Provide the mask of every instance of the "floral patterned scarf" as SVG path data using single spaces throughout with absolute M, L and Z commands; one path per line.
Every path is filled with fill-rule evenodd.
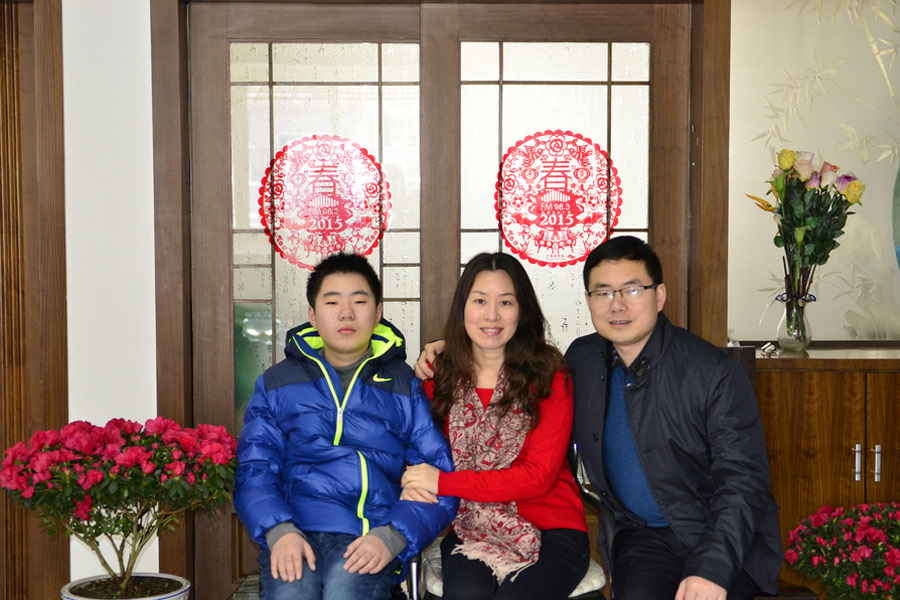
M 519 409 L 512 409 L 501 419 L 492 408 L 493 403 L 502 398 L 507 386 L 507 379 L 501 371 L 487 410 L 473 387 L 460 388 L 449 412 L 448 421 L 451 447 L 455 469 L 481 471 L 508 468 L 520 453 L 530 425 L 530 418 Z M 509 576 L 515 577 L 519 572 L 537 561 L 540 547 L 540 531 L 531 523 L 518 514 L 516 502 L 485 503 L 462 499 L 452 528 L 463 542 L 452 551 L 474 560 L 479 560 L 490 566 L 499 583 Z

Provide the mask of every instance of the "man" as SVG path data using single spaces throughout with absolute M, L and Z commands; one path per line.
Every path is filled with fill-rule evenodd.
M 426 462 L 444 470 L 454 469 L 448 443 L 432 421 L 423 389 L 405 362 L 404 337 L 382 318 L 381 283 L 364 257 L 337 253 L 321 261 L 306 283 L 310 322 L 288 331 L 285 359 L 260 376 L 248 407 L 238 449 L 239 464 L 234 495 L 236 511 L 259 546 L 261 599 L 340 600 L 351 598 L 389 599 L 403 563 L 431 541 L 453 519 L 459 501 L 451 497 L 429 498 L 427 503 L 400 500 L 400 478 L 404 465 Z
M 782 553 L 776 505 L 771 495 L 765 440 L 752 387 L 742 367 L 706 341 L 670 323 L 662 311 L 667 297 L 660 261 L 649 246 L 637 238 L 623 235 L 601 244 L 586 258 L 583 275 L 590 315 L 597 332 L 574 340 L 566 354 L 575 383 L 575 413 L 573 437 L 593 488 L 616 524 L 610 557 L 602 530 L 599 542 L 611 572 L 615 600 L 714 600 L 751 598 L 759 591 L 777 593 Z M 424 356 L 417 364 L 417 375 L 426 374 Z

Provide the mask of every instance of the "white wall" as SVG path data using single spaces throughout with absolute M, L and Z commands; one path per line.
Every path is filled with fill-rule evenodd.
M 882 71 L 870 46 L 869 37 L 897 42 L 897 32 L 875 17 L 873 10 L 864 1 L 862 14 L 851 22 L 845 8 L 835 11 L 836 2 L 826 1 L 820 22 L 814 10 L 819 3 L 810 3 L 806 10 L 783 0 L 732 0 L 729 253 L 729 331 L 736 340 L 774 340 L 776 327 L 784 308 L 773 300 L 776 287 L 781 286 L 783 252 L 771 242 L 777 230 L 771 215 L 756 208 L 744 193 L 764 197 L 774 165 L 774 152 L 783 147 L 816 152 L 816 167 L 823 159 L 859 176 L 867 187 L 860 206 L 855 208 L 836 249 L 826 264 L 818 268 L 812 291 L 819 299 L 807 310 L 814 340 L 900 339 L 900 274 L 894 252 L 892 217 L 894 189 L 898 174 L 898 161 L 878 160 L 887 149 L 900 145 L 900 105 L 891 102 L 890 90 L 900 91 L 900 64 L 891 67 L 888 56 Z M 775 135 L 775 126 L 784 140 L 756 137 L 767 131 Z M 887 15 L 900 23 L 900 15 Z
M 87 420 L 101 425 L 114 416 L 143 421 L 156 415 L 155 313 L 153 179 L 149 0 L 66 0 L 62 3 L 65 161 L 69 414 L 70 420 Z M 71 575 L 74 579 L 104 572 L 89 549 L 75 539 L 71 545 Z M 159 568 L 156 542 L 145 551 L 137 570 L 155 571 Z

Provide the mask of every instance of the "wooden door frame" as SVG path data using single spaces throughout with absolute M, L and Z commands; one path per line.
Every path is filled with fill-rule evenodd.
M 0 428 L 3 449 L 28 437 L 33 430 L 62 427 L 68 420 L 68 387 L 66 325 L 65 191 L 63 130 L 62 33 L 61 0 L 45 0 L 35 3 L 3 4 L 1 8 L 3 67 L 0 71 L 0 90 L 2 110 L 0 184 L 0 263 L 2 267 L 2 298 L 0 302 L 0 342 L 2 349 L 0 375 L 3 403 Z M 0 588 L 5 598 L 53 598 L 69 578 L 69 538 L 64 535 L 48 536 L 33 513 L 14 506 L 5 493 L 0 500 L 0 530 L 5 538 L 0 543 L 0 562 L 6 566 L 4 582 Z
M 533 4 L 499 6 L 492 3 L 392 3 L 346 6 L 340 3 L 311 2 L 298 7 L 283 3 L 266 5 L 266 39 L 296 39 L 298 23 L 309 40 L 334 41 L 350 30 L 357 41 L 409 40 L 422 38 L 421 69 L 435 77 L 421 83 L 422 196 L 429 199 L 429 214 L 423 215 L 421 239 L 457 248 L 457 261 L 439 260 L 434 252 L 421 251 L 423 337 L 437 333 L 446 310 L 447 286 L 458 277 L 459 175 L 455 166 L 448 172 L 437 173 L 438 166 L 459 164 L 459 95 L 447 92 L 458 87 L 457 47 L 460 30 L 470 39 L 498 39 L 496 25 L 517 18 L 524 24 L 540 11 L 549 22 L 556 9 Z M 178 366 L 193 371 L 184 378 L 193 382 L 191 413 L 195 421 L 233 423 L 232 406 L 202 399 L 232 397 L 232 382 L 216 373 L 233 362 L 230 252 L 222 252 L 221 231 L 230 231 L 230 212 L 216 209 L 222 198 L 230 198 L 230 152 L 227 99 L 220 88 L 227 79 L 228 42 L 260 40 L 259 10 L 252 2 L 228 3 L 214 7 L 195 1 L 189 18 L 194 27 L 203 22 L 203 37 L 191 38 L 191 58 L 204 67 L 190 69 L 192 106 L 188 108 L 192 130 L 215 133 L 192 140 L 189 155 L 195 181 L 202 180 L 204 186 L 192 189 L 188 213 L 183 194 L 175 212 L 183 217 L 177 231 L 186 232 L 190 247 L 159 267 L 171 270 L 164 280 L 185 282 L 181 299 L 172 302 L 191 314 L 194 355 L 179 357 Z M 661 203 L 663 210 L 651 215 L 651 242 L 683 260 L 666 277 L 683 289 L 699 290 L 679 307 L 679 320 L 717 344 L 725 342 L 727 235 L 718 239 L 723 244 L 701 260 L 690 255 L 695 247 L 705 248 L 702 227 L 727 232 L 727 196 L 719 186 L 707 194 L 706 175 L 718 173 L 721 181 L 727 181 L 727 70 L 706 72 L 708 42 L 729 38 L 729 0 L 710 0 L 706 3 L 665 2 L 647 7 L 660 27 L 643 38 L 658 40 L 678 33 L 667 28 L 667 17 L 690 8 L 691 24 L 704 27 L 712 15 L 717 26 L 725 25 L 725 32 L 694 33 L 692 42 L 703 42 L 688 52 L 692 70 L 691 92 L 703 92 L 710 85 L 724 86 L 725 93 L 686 101 L 677 109 L 690 116 L 692 134 L 684 130 L 668 151 L 681 154 L 682 168 L 692 165 L 684 189 L 668 191 L 675 196 L 693 192 L 686 212 Z M 195 542 L 184 541 L 186 561 L 195 560 L 189 548 L 243 544 L 235 524 L 205 517 L 194 521 Z M 224 564 L 194 570 L 196 588 L 213 597 L 221 594 L 235 574 Z M 594 22 L 587 27 L 543 32 L 538 39 L 598 39 L 598 34 L 617 39 L 610 22 Z M 172 101 L 167 108 L 154 106 L 154 121 L 179 122 L 184 115 Z M 664 189 L 666 165 L 658 165 L 657 193 Z M 178 356 L 178 347 L 168 352 L 162 335 L 158 340 L 160 355 Z M 713 48 L 728 66 L 728 43 Z M 718 300 L 708 311 L 700 300 L 718 294 Z M 591 14 L 584 4 L 572 4 L 566 10 Z M 710 152 L 703 147 L 709 139 L 725 145 Z M 659 118 L 650 125 L 656 131 L 669 125 Z M 514 24 L 506 39 L 522 39 Z M 617 5 L 607 2 L 606 12 L 617 12 Z M 436 113 L 449 117 L 437 120 L 425 117 Z M 706 123 L 707 109 L 718 117 Z M 186 159 L 183 142 L 176 150 Z M 708 204 L 718 205 L 718 210 L 705 211 Z M 157 146 L 156 155 L 171 154 Z M 697 214 L 706 216 L 698 229 Z M 185 396 L 183 406 L 190 406 L 190 396 Z M 156 87 L 157 64 L 154 60 L 154 83 Z M 176 0 L 153 0 L 176 5 Z M 726 103 L 714 112 L 716 101 Z M 634 11 L 622 9 L 623 18 Z M 171 20 L 177 11 L 166 11 Z

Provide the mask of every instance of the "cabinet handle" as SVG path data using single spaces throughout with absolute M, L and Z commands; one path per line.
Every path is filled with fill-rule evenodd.
M 874 468 L 873 473 L 875 482 L 880 482 L 882 473 L 881 474 L 882 446 L 880 445 L 876 445 L 872 451 L 874 454 Z
M 862 481 L 862 444 L 855 444 L 853 449 L 854 457 L 854 481 Z

